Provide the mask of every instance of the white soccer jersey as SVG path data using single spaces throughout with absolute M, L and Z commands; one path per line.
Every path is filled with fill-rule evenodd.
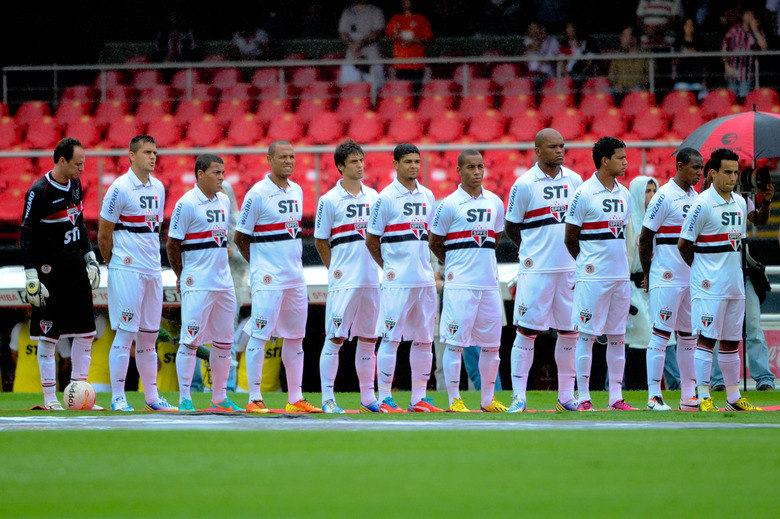
M 625 279 L 629 278 L 627 255 L 624 239 L 624 228 L 627 223 L 630 212 L 630 195 L 628 190 L 616 181 L 612 190 L 607 190 L 594 173 L 592 177 L 584 182 L 574 193 L 565 222 L 581 227 L 579 239 L 580 251 L 576 261 L 576 280 L 580 281 Z
M 504 231 L 504 210 L 502 201 L 493 193 L 483 188 L 482 193 L 477 197 L 473 197 L 459 186 L 456 191 L 445 198 L 438 206 L 433 219 L 431 233 L 444 237 L 445 259 L 445 287 L 476 290 L 497 289 L 496 234 Z
M 159 274 L 161 268 L 160 245 L 160 227 L 162 223 L 165 198 L 165 191 L 161 182 L 150 175 L 146 184 L 142 183 L 131 168 L 111 184 L 104 198 L 100 216 L 104 219 L 115 224 L 113 235 L 113 248 L 109 268 L 132 270 L 148 274 Z
M 726 202 L 712 186 L 696 198 L 685 219 L 680 237 L 694 243 L 694 259 L 691 268 L 690 281 L 691 299 L 743 299 L 745 294 L 741 260 L 742 239 L 747 237 L 746 231 L 747 209 L 744 198 L 736 193 L 731 193 L 731 198 Z
M 683 222 L 697 194 L 692 188 L 686 193 L 674 180 L 670 180 L 658 190 L 649 203 L 643 222 L 643 226 L 656 233 L 654 237 L 654 247 L 649 280 L 651 288 L 666 286 L 688 287 L 690 278 L 690 267 L 685 263 L 680 254 L 677 245 Z
M 435 286 L 434 274 L 431 265 L 431 257 L 428 245 L 428 229 L 434 213 L 435 197 L 431 191 L 418 183 L 416 189 L 411 192 L 397 180 L 395 180 L 380 193 L 372 208 L 367 232 L 380 237 L 382 255 L 384 266 L 383 286 L 401 288 Z
M 228 261 L 227 245 L 230 202 L 226 194 L 220 192 L 212 199 L 208 199 L 197 185 L 183 196 L 176 204 L 170 222 L 169 237 L 181 240 L 182 260 L 183 266 L 180 285 L 182 293 L 197 290 L 217 291 L 234 289 Z
M 356 197 L 342 188 L 341 179 L 334 188 L 320 198 L 316 214 L 314 238 L 328 240 L 331 248 L 331 259 L 328 271 L 328 290 L 350 288 L 379 287 L 378 269 L 365 244 L 366 234 L 371 206 L 379 196 L 376 190 L 361 184 L 361 191 Z
M 282 189 L 273 183 L 269 174 L 266 178 L 256 183 L 245 196 L 236 230 L 251 236 L 250 255 L 251 292 L 259 290 L 273 290 L 305 286 L 302 261 L 301 224 L 303 201 L 303 194 L 299 185 L 289 180 L 287 189 Z
M 561 167 L 560 172 L 553 179 L 539 168 L 537 164 L 516 180 L 510 192 L 506 215 L 507 221 L 519 224 L 521 231 L 521 242 L 518 255 L 520 264 L 519 273 L 537 273 L 575 270 L 575 262 L 564 245 L 565 227 L 565 219 L 571 198 L 576 190 L 582 183 L 581 176 L 566 167 Z

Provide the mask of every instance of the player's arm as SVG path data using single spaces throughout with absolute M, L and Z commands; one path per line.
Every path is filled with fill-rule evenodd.
M 332 252 L 330 244 L 330 239 L 333 226 L 333 208 L 326 197 L 321 197 L 318 203 L 315 219 L 315 229 L 314 233 L 315 243 L 315 247 L 326 268 L 330 268 L 331 256 Z
M 100 216 L 99 220 L 98 235 L 98 246 L 105 263 L 108 265 L 111 259 L 113 246 L 113 232 L 115 227 L 115 223 L 109 221 Z
M 581 227 L 570 223 L 566 223 L 564 242 L 566 247 L 570 254 L 575 260 L 579 254 L 580 250 L 579 239 Z
M 521 244 L 521 235 L 520 224 L 506 220 L 505 231 L 508 238 L 519 248 Z M 498 238 L 495 242 L 498 243 Z
M 653 246 L 653 239 L 656 232 L 648 228 L 643 226 L 639 238 L 639 247 L 638 247 L 640 263 L 641 263 L 644 275 L 643 287 L 646 293 L 649 289 L 649 276 L 651 265 Z
M 367 232 L 366 235 L 366 247 L 368 248 L 369 252 L 374 260 L 380 268 L 383 268 L 383 259 L 381 253 L 381 246 L 380 237 L 371 233 Z
M 524 190 L 522 190 L 519 183 L 515 183 L 512 188 L 508 199 L 504 225 L 506 226 L 504 230 L 508 238 L 519 248 L 521 244 L 521 225 L 528 203 L 528 197 Z
M 678 249 L 680 253 L 683 260 L 690 266 L 692 265 L 694 257 L 694 243 L 691 241 L 683 238 L 679 238 L 678 243 Z
M 500 242 L 503 235 L 503 232 L 498 232 L 496 233 L 495 234 L 495 241 L 496 247 L 497 249 Z
M 26 280 L 25 285 L 27 302 L 34 306 L 45 306 L 49 293 L 46 287 L 39 281 L 38 267 L 39 267 L 34 245 L 41 216 L 40 201 L 43 197 L 39 193 L 37 197 L 35 192 L 31 187 L 25 198 L 25 206 L 20 229 L 20 245 Z
M 241 254 L 246 260 L 248 263 L 250 260 L 250 249 L 251 237 L 248 235 L 236 229 L 235 234 L 235 239 L 234 239 L 236 246 Z
M 331 247 L 328 239 L 323 239 L 315 238 L 315 247 L 326 268 L 329 268 L 331 259 Z
M 433 254 L 444 264 L 446 255 L 444 245 L 444 241 L 445 237 L 434 233 L 429 233 L 429 247 Z
M 177 239 L 169 236 L 166 245 L 166 247 L 169 263 L 177 278 L 177 291 L 180 291 L 180 278 L 183 267 L 181 246 L 182 240 Z

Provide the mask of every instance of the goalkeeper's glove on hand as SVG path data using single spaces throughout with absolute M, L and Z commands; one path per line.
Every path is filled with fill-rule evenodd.
M 47 297 L 49 297 L 49 293 L 46 287 L 38 280 L 38 274 L 36 269 L 25 269 L 26 283 L 26 296 L 27 302 L 34 306 L 39 307 L 45 306 Z
M 100 270 L 99 265 L 96 259 L 95 253 L 91 251 L 84 255 L 86 263 L 86 268 L 88 276 L 91 286 L 92 290 L 98 289 L 100 282 Z

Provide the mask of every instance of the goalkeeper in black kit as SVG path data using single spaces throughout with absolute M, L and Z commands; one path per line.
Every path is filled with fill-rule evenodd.
M 32 184 L 26 195 L 20 234 L 20 243 L 26 279 L 26 297 L 32 308 L 30 339 L 38 341 L 37 350 L 45 407 L 51 410 L 63 410 L 56 396 L 55 346 L 60 338 L 72 338 L 72 367 L 71 380 L 86 380 L 90 366 L 92 341 L 96 331 L 93 313 L 92 290 L 99 286 L 100 272 L 83 217 L 83 192 L 79 176 L 85 165 L 85 151 L 78 139 L 66 138 L 58 143 L 53 154 L 54 168 Z

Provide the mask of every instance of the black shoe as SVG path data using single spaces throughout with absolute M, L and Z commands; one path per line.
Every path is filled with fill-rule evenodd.
M 719 391 L 717 392 L 725 391 L 726 388 L 725 385 L 719 384 L 720 385 L 711 386 L 711 391 Z
M 766 384 L 759 386 L 756 388 L 758 392 L 759 391 L 774 391 L 775 389 L 772 385 Z

